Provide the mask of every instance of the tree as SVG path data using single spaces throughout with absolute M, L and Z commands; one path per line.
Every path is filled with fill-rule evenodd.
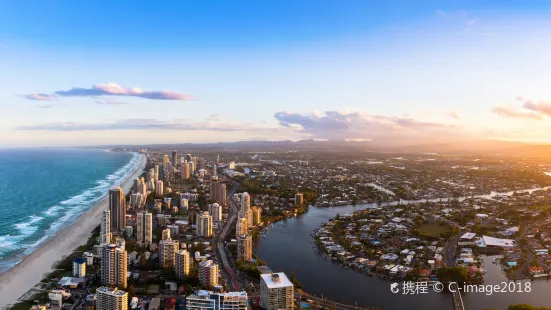
M 455 282 L 459 284 L 464 283 L 468 280 L 468 272 L 466 268 L 457 266 L 455 267 L 443 268 L 439 269 L 437 273 L 438 279 L 442 282 Z
M 506 309 L 511 310 L 551 310 L 551 308 L 543 307 L 539 308 L 528 304 L 517 304 L 515 305 L 511 305 Z

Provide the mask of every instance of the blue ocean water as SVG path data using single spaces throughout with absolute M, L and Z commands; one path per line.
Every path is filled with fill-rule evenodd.
M 0 150 L 0 272 L 7 270 L 19 262 L 34 250 L 43 242 L 54 236 L 57 231 L 72 224 L 77 217 L 107 196 L 109 188 L 118 184 L 141 163 L 137 153 L 113 152 L 98 150 L 56 149 L 12 149 L 10 150 Z

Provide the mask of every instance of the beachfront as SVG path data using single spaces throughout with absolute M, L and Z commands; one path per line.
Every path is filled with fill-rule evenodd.
M 93 229 L 100 223 L 101 213 L 108 205 L 107 199 L 104 199 L 88 212 L 83 214 L 69 227 L 58 232 L 56 236 L 47 242 L 34 252 L 23 259 L 19 264 L 8 271 L 0 275 L 0 307 L 4 308 L 8 305 L 17 302 L 17 299 L 42 280 L 44 275 L 52 271 L 52 266 L 63 257 L 70 254 L 77 247 L 85 243 L 90 236 Z M 134 179 L 138 178 L 142 173 L 145 167 L 147 161 L 146 156 L 141 155 L 141 161 L 137 168 L 131 173 L 121 185 L 125 192 L 130 190 Z

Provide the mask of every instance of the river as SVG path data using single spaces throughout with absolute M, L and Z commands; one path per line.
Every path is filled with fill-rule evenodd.
M 296 279 L 303 285 L 306 291 L 338 301 L 350 304 L 357 302 L 359 306 L 369 307 L 377 307 L 384 310 L 390 309 L 394 310 L 419 309 L 433 310 L 452 309 L 454 305 L 450 292 L 435 293 L 430 290 L 428 294 L 411 295 L 393 294 L 390 290 L 390 282 L 366 275 L 351 269 L 346 269 L 339 264 L 323 258 L 317 252 L 312 235 L 313 231 L 338 213 L 342 215 L 367 208 L 376 206 L 376 204 L 362 204 L 325 208 L 311 207 L 308 212 L 297 217 L 284 220 L 274 224 L 267 234 L 266 238 L 261 238 L 255 245 L 254 253 L 266 262 L 274 272 L 284 271 L 289 277 L 295 268 Z M 528 293 L 495 293 L 489 296 L 482 293 L 463 293 L 465 308 L 471 310 L 489 308 L 506 309 L 509 304 L 524 303 L 551 307 L 551 300 L 549 293 L 551 289 L 551 283 L 547 280 L 540 279 L 532 281 L 532 291 Z M 492 264 L 492 258 L 484 258 L 484 267 L 487 271 L 484 284 L 498 284 L 503 281 L 507 281 L 498 265 Z

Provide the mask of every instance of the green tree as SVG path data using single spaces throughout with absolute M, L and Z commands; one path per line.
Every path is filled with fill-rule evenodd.
M 551 310 L 551 308 L 543 307 L 539 308 L 528 304 L 517 304 L 515 305 L 511 305 L 506 309 L 511 310 Z

